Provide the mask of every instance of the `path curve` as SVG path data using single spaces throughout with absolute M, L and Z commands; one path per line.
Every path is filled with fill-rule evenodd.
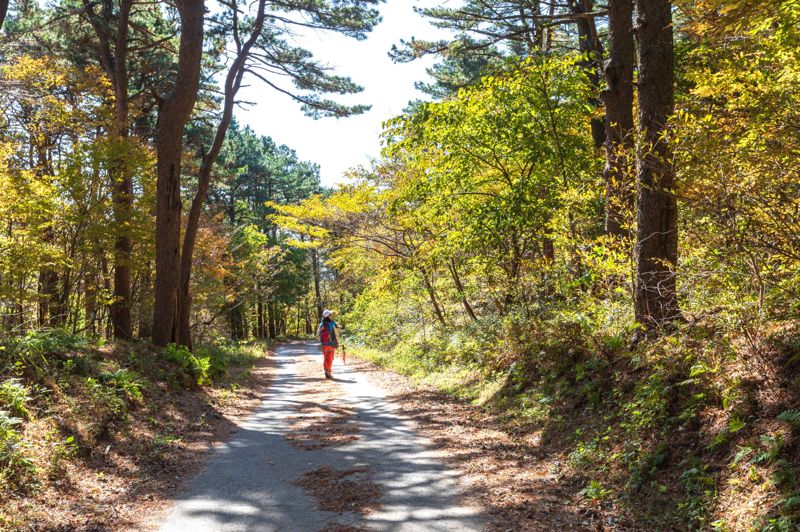
M 291 434 L 293 420 L 304 401 L 302 394 L 313 378 L 302 374 L 298 368 L 311 357 L 321 366 L 319 348 L 311 342 L 293 342 L 276 347 L 276 369 L 266 398 L 253 415 L 243 422 L 232 440 L 215 451 L 206 470 L 193 480 L 187 494 L 178 500 L 161 527 L 162 532 L 193 531 L 291 530 L 298 531 L 357 529 L 388 531 L 470 531 L 484 529 L 484 520 L 477 510 L 460 504 L 456 479 L 458 473 L 448 469 L 438 460 L 429 443 L 415 432 L 412 423 L 400 416 L 383 391 L 368 382 L 366 377 L 338 364 L 335 369 L 340 395 L 337 401 L 354 411 L 353 419 L 359 426 L 358 439 L 344 445 L 307 450 L 290 445 L 286 438 Z M 367 467 L 372 481 L 380 487 L 379 507 L 365 515 L 350 512 L 338 513 L 320 510 L 316 499 L 293 483 L 305 473 L 326 466 L 338 471 Z

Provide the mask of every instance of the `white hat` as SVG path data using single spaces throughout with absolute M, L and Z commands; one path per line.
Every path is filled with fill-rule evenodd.
M 333 313 L 331 310 L 324 310 L 322 313 L 322 317 L 325 318 L 329 316 Z

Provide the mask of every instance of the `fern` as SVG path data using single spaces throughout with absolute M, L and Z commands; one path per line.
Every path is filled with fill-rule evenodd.
M 777 419 L 786 423 L 790 425 L 794 429 L 800 428 L 800 410 L 787 410 L 778 415 Z

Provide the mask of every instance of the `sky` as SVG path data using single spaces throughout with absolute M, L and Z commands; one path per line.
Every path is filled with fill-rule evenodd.
M 402 64 L 393 63 L 388 54 L 392 45 L 411 38 L 430 39 L 441 37 L 441 31 L 433 27 L 413 10 L 414 6 L 425 7 L 446 4 L 448 0 L 389 0 L 379 8 L 384 19 L 363 42 L 337 34 L 307 31 L 298 36 L 297 44 L 311 51 L 321 62 L 333 66 L 336 74 L 349 76 L 365 89 L 361 94 L 336 99 L 344 103 L 360 103 L 372 105 L 372 109 L 364 114 L 342 119 L 326 118 L 315 120 L 304 116 L 298 103 L 255 79 L 245 80 L 249 85 L 240 90 L 240 99 L 255 104 L 235 112 L 239 122 L 250 126 L 256 133 L 271 136 L 276 142 L 293 148 L 301 159 L 319 163 L 322 185 L 331 186 L 345 181 L 344 174 L 348 169 L 368 162 L 380 154 L 380 136 L 382 122 L 401 113 L 410 100 L 424 99 L 425 95 L 414 88 L 414 82 L 428 80 L 425 69 L 433 64 L 434 59 L 429 57 Z

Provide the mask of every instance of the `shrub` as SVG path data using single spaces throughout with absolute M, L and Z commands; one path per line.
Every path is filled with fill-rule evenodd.
M 60 329 L 40 329 L 28 332 L 25 336 L 18 337 L 9 341 L 0 352 L 6 354 L 0 360 L 13 365 L 21 365 L 25 367 L 32 367 L 40 374 L 48 363 L 48 355 L 52 354 L 83 350 L 88 344 L 85 339 Z
M 65 463 L 69 463 L 74 458 L 77 453 L 77 445 L 74 440 L 74 436 L 70 436 L 63 440 L 58 440 L 53 444 L 53 448 L 48 460 L 47 474 L 48 478 L 53 479 L 63 478 L 66 474 L 66 467 Z
M 24 454 L 17 427 L 22 424 L 22 419 L 11 417 L 6 411 L 0 410 L 0 488 L 21 489 L 33 478 L 36 470 L 32 462 Z
M 195 356 L 187 347 L 174 344 L 169 344 L 164 351 L 165 359 L 180 366 L 180 369 L 194 377 L 197 384 L 203 386 L 211 383 L 211 358 L 207 355 L 203 355 Z
M 141 390 L 142 384 L 135 372 L 125 369 L 120 369 L 114 372 L 103 372 L 98 375 L 99 381 L 111 388 L 116 392 L 118 396 L 123 396 L 130 401 L 138 401 L 142 399 L 142 394 Z
M 106 412 L 107 416 L 100 416 L 101 428 L 108 422 L 124 419 L 127 412 L 127 407 L 125 403 L 118 394 L 115 388 L 105 386 L 103 383 L 92 377 L 87 377 L 84 381 L 90 396 L 94 403 L 96 408 Z
M 8 409 L 10 413 L 21 418 L 26 419 L 30 419 L 30 413 L 25 404 L 30 400 L 28 388 L 23 385 L 19 379 L 11 378 L 0 383 L 0 406 Z

